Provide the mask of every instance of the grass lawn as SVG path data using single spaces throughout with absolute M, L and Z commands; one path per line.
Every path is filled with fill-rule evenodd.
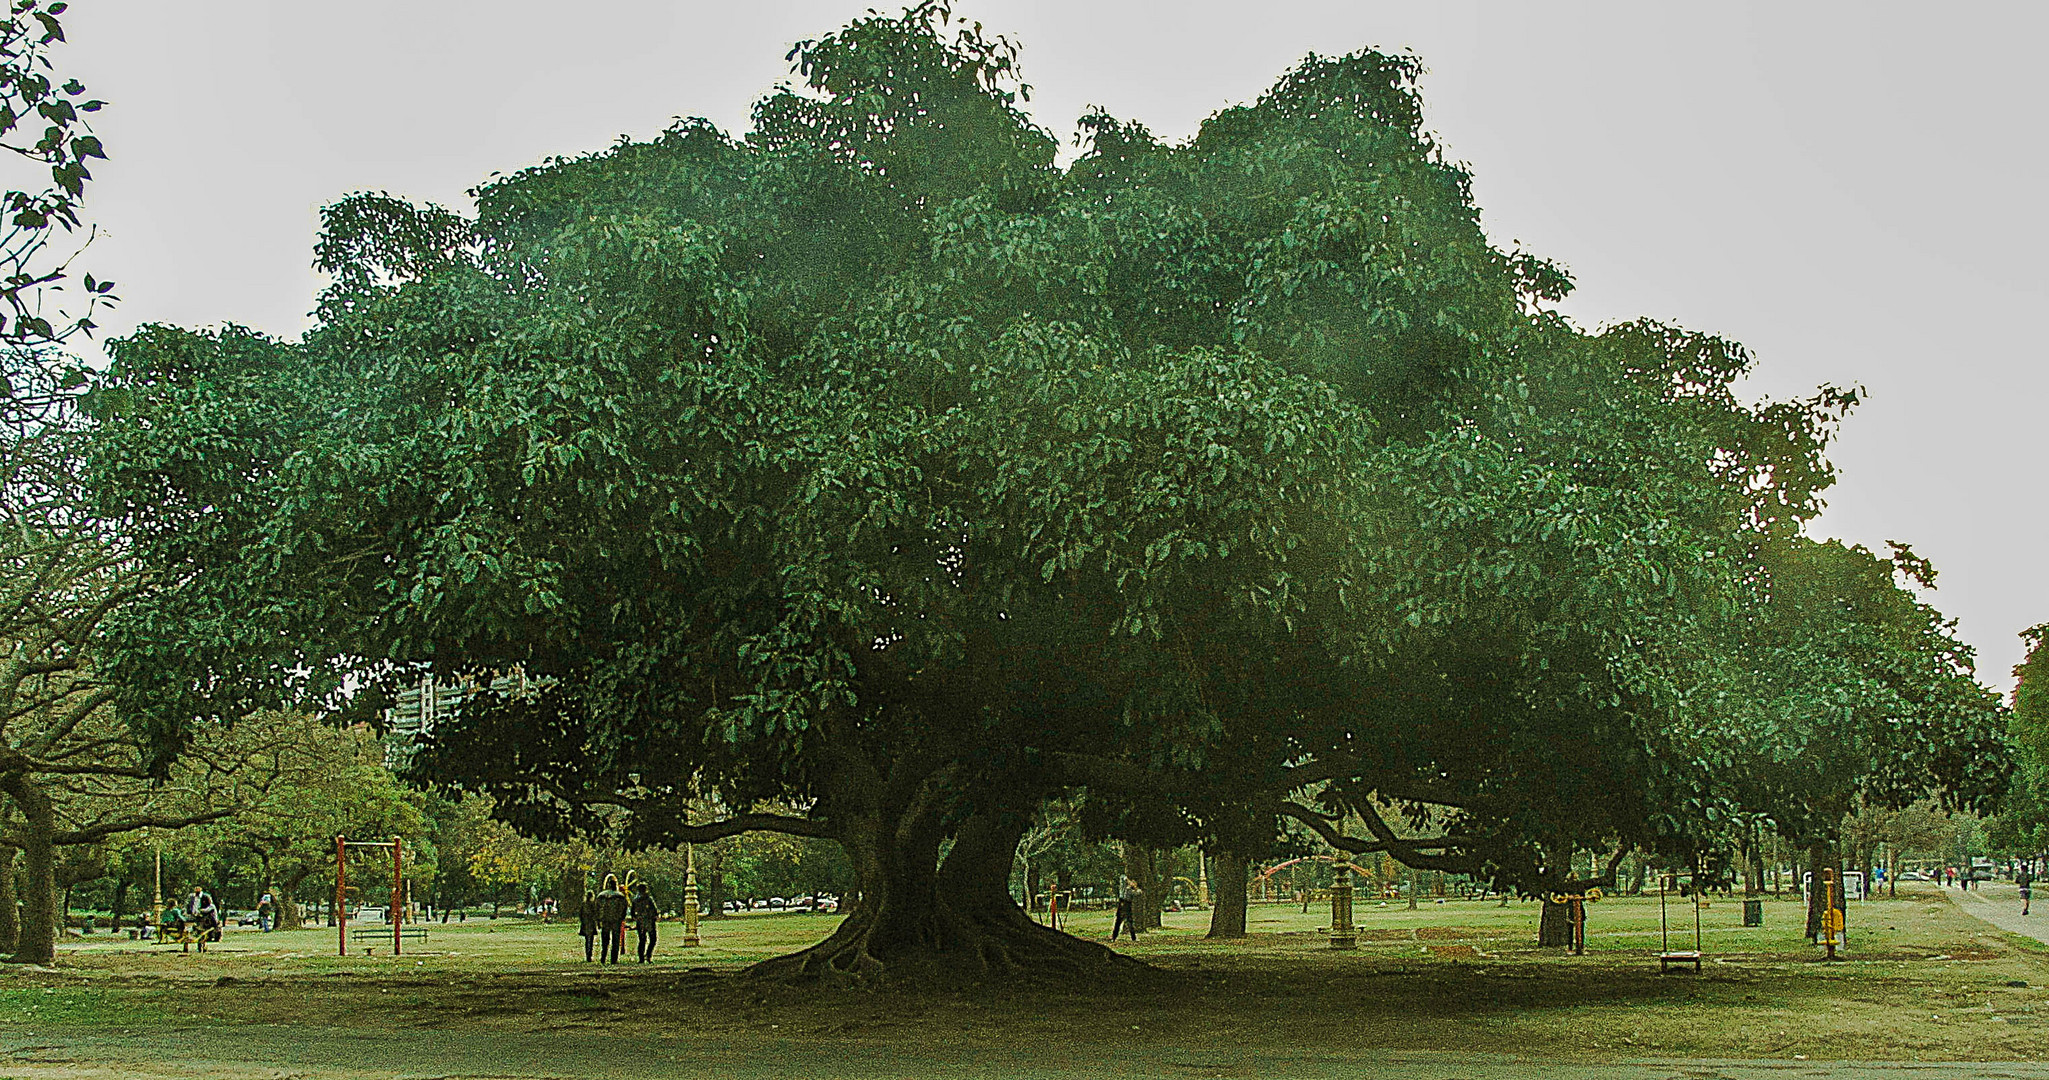
M 1851 907 L 1846 959 L 1826 965 L 1800 935 L 1804 909 L 1796 899 L 1767 899 L 1764 928 L 1741 928 L 1741 902 L 1718 899 L 1702 912 L 1706 970 L 1658 974 L 1658 900 L 1610 898 L 1589 906 L 1588 956 L 1535 950 L 1536 904 L 1476 901 L 1358 906 L 1361 948 L 1340 954 L 1327 948 L 1328 908 L 1254 904 L 1248 940 L 1206 941 L 1207 912 L 1169 913 L 1162 929 L 1117 946 L 1155 966 L 1154 974 L 1099 984 L 1027 982 L 964 990 L 827 991 L 769 985 L 737 977 L 746 964 L 818 941 L 832 928 L 831 916 L 757 915 L 705 922 L 703 949 L 679 949 L 680 925 L 664 924 L 658 964 L 586 965 L 574 926 L 505 920 L 436 925 L 402 956 L 336 956 L 332 929 L 263 934 L 237 930 L 205 956 L 118 939 L 80 939 L 64 951 L 57 969 L 0 972 L 0 1024 L 300 1023 L 370 1028 L 601 1032 L 612 1028 L 679 1037 L 800 1039 L 985 1046 L 1135 1044 L 1188 1049 L 1322 1047 L 1456 1050 L 1595 1060 L 1636 1055 L 1927 1060 L 2039 1060 L 2049 1055 L 2049 948 L 1970 919 L 1927 885 Z M 1100 940 L 1109 932 L 1108 912 L 1076 914 L 1067 929 Z M 1692 948 L 1692 907 L 1673 903 L 1674 947 Z

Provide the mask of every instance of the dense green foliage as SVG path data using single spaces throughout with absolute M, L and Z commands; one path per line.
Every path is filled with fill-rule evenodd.
M 330 208 L 318 256 L 335 281 L 303 342 L 152 327 L 123 342 L 96 400 L 103 423 L 95 481 L 144 561 L 176 577 L 123 623 L 125 707 L 173 744 L 190 724 L 294 697 L 371 712 L 404 679 L 525 669 L 538 691 L 479 700 L 416 758 L 425 776 L 490 795 L 510 822 L 543 837 L 620 823 L 628 844 L 667 843 L 762 827 L 842 840 L 890 947 L 952 939 L 886 928 L 988 887 L 1043 797 L 1084 786 L 1091 832 L 1257 851 L 1287 814 L 1349 844 L 1537 889 L 1561 884 L 1575 849 L 1638 845 L 1686 856 L 1791 797 L 1797 777 L 1764 792 L 1740 773 L 1792 745 L 1750 703 L 1759 633 L 1818 658 L 1771 691 L 1789 703 L 1842 678 L 1798 623 L 1810 617 L 1776 567 L 1832 477 L 1821 451 L 1853 394 L 1747 406 L 1730 389 L 1751 362 L 1740 346 L 1648 322 L 1586 334 L 1545 308 L 1571 284 L 1560 269 L 1486 240 L 1465 174 L 1424 133 L 1414 59 L 1371 53 L 1307 60 L 1255 103 L 1218 113 L 1182 146 L 1105 115 L 1084 117 L 1085 152 L 1060 169 L 1054 139 L 1023 115 L 1012 47 L 924 6 L 896 19 L 872 15 L 792 53 L 802 82 L 763 99 L 744 140 L 689 121 L 653 140 L 529 169 L 478 188 L 474 218 L 365 195 Z M 1813 723 L 1901 724 L 1917 738 L 1858 742 L 1914 775 L 1886 795 L 1976 787 L 1983 741 L 1959 648 L 1921 609 L 1902 610 L 1908 642 L 1874 635 L 1855 677 L 1911 676 Z M 706 797 L 741 810 L 772 802 L 806 812 L 691 819 Z M 1367 839 L 1335 836 L 1354 812 L 1373 826 Z M 1845 759 L 1843 784 L 1864 784 L 1869 762 Z
M 2028 857 L 2049 856 L 2049 647 L 2049 623 L 2031 628 L 2023 636 L 2029 647 L 2026 658 L 2014 671 L 2016 681 L 2011 714 L 2011 736 L 2018 764 L 2016 780 L 1992 828 L 1991 841 L 2007 853 Z

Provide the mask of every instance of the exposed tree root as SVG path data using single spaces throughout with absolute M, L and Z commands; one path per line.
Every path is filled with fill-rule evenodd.
M 932 985 L 984 982 L 993 979 L 1029 980 L 1110 977 L 1149 969 L 1147 965 L 1104 946 L 1044 927 L 1010 904 L 1008 912 L 961 913 L 942 906 L 920 926 L 887 926 L 888 921 L 857 910 L 825 941 L 796 953 L 760 962 L 747 971 L 749 977 L 794 983 L 857 986 L 904 982 Z

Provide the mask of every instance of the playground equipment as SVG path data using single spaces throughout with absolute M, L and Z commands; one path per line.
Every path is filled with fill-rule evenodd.
M 1339 857 L 1328 855 L 1312 855 L 1287 860 L 1259 872 L 1254 881 L 1261 889 L 1262 899 L 1270 899 L 1270 886 L 1274 875 L 1281 871 L 1306 862 L 1319 862 L 1336 864 L 1362 876 L 1372 878 L 1371 872 Z
M 368 842 L 347 840 L 343 835 L 336 835 L 336 855 L 337 859 L 335 907 L 338 936 L 338 955 L 347 956 L 349 942 L 347 902 L 347 856 L 350 848 L 389 848 L 392 858 L 392 889 L 390 906 L 387 910 L 387 919 L 391 927 L 393 957 L 402 954 L 404 914 L 403 852 L 402 839 L 394 835 L 389 841 Z M 421 936 L 416 930 L 415 937 Z
M 1597 887 L 1591 887 L 1580 893 L 1552 893 L 1549 899 L 1552 904 L 1566 906 L 1569 920 L 1572 928 L 1569 949 L 1572 955 L 1585 955 L 1585 925 L 1586 919 L 1585 906 L 1587 902 L 1599 900 L 1604 893 Z
M 1827 960 L 1837 960 L 1836 951 L 1839 944 L 1845 944 L 1846 919 L 1840 902 L 1841 896 L 1840 887 L 1835 870 L 1831 868 L 1824 868 L 1821 873 L 1821 886 L 1823 905 L 1820 931 L 1817 942 L 1825 947 Z
M 1697 974 L 1701 969 L 1703 954 L 1701 919 L 1701 895 L 1699 873 L 1696 869 L 1690 876 L 1689 894 L 1694 908 L 1694 948 L 1690 951 L 1675 951 L 1670 947 L 1667 907 L 1668 892 L 1677 888 L 1675 872 L 1661 874 L 1659 881 L 1661 932 L 1660 970 L 1663 974 L 1673 966 L 1690 964 Z

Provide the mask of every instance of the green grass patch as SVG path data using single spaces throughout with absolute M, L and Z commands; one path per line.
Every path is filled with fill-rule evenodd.
M 156 1017 L 156 1011 L 130 994 L 115 995 L 96 987 L 27 985 L 15 987 L 0 987 L 0 1026 L 33 1028 L 34 1024 L 94 1024 L 139 1023 Z

